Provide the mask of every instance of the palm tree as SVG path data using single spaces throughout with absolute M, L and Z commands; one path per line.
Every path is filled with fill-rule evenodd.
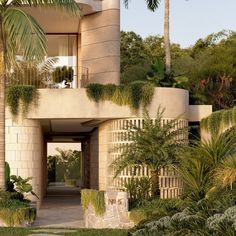
M 165 59 L 165 72 L 168 77 L 170 76 L 171 72 L 171 55 L 170 36 L 169 21 L 170 9 L 170 5 L 169 0 L 164 0 L 165 1 L 165 5 L 164 24 L 164 41 Z M 154 11 L 159 7 L 161 0 L 146 0 L 147 6 L 151 11 Z M 123 0 L 126 7 L 128 7 L 128 5 L 130 0 Z
M 5 167 L 5 96 L 6 76 L 7 68 L 11 63 L 15 61 L 15 55 L 20 52 L 25 60 L 33 60 L 42 61 L 46 53 L 46 38 L 42 29 L 32 16 L 27 13 L 18 7 L 25 5 L 29 5 L 33 7 L 41 7 L 45 6 L 65 10 L 69 14 L 78 15 L 79 11 L 79 7 L 74 0 L 1 0 L 0 5 L 0 188 L 5 189 L 5 181 L 4 177 Z
M 152 193 L 153 196 L 159 194 L 159 173 L 161 168 L 175 163 L 179 154 L 183 151 L 186 142 L 185 138 L 186 138 L 187 128 L 176 128 L 178 121 L 177 119 L 170 120 L 169 122 L 163 122 L 162 118 L 163 112 L 159 108 L 157 115 L 155 119 L 151 119 L 149 115 L 145 112 L 144 116 L 144 120 L 143 127 L 139 127 L 135 125 L 130 127 L 125 127 L 127 132 L 124 136 L 125 144 L 118 149 L 121 151 L 121 156 L 114 161 L 112 165 L 115 171 L 115 177 L 117 177 L 125 168 L 130 167 L 139 168 L 141 164 L 141 166 L 146 166 L 150 169 L 151 173 Z

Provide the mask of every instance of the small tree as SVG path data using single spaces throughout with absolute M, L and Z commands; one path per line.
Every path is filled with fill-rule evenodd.
M 126 127 L 127 133 L 124 137 L 124 140 L 129 142 L 124 144 L 119 148 L 121 152 L 120 158 L 116 159 L 112 164 L 115 170 L 115 178 L 127 167 L 131 166 L 135 167 L 142 166 L 146 166 L 151 170 L 151 175 L 152 195 L 155 196 L 159 193 L 159 175 L 160 169 L 166 166 L 176 163 L 178 155 L 183 151 L 186 141 L 185 139 L 187 132 L 186 128 L 178 128 L 177 124 L 179 120 L 175 119 L 170 120 L 167 122 L 163 122 L 163 110 L 158 109 L 157 115 L 155 119 L 151 119 L 146 111 L 144 115 L 144 120 L 143 127 L 139 127 L 135 125 L 133 125 Z

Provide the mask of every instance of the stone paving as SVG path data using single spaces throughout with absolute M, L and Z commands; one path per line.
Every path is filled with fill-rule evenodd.
M 44 200 L 42 206 L 38 211 L 36 220 L 33 225 L 33 227 L 48 228 L 84 228 L 84 215 L 82 207 L 80 203 L 80 199 L 79 190 L 71 189 L 55 189 L 49 189 L 47 196 Z

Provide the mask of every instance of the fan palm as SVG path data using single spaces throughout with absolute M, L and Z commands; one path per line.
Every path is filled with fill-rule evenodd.
M 164 24 L 164 41 L 165 59 L 165 72 L 167 76 L 170 76 L 171 72 L 171 56 L 170 37 L 170 32 L 169 23 L 170 5 L 169 0 L 164 0 L 165 1 L 165 5 Z M 159 7 L 161 0 L 146 0 L 147 6 L 151 11 L 154 11 Z M 131 0 L 123 0 L 126 7 L 128 7 L 129 1 Z
M 121 152 L 121 156 L 112 163 L 115 171 L 115 178 L 126 168 L 130 166 L 135 167 L 146 166 L 151 170 L 152 192 L 153 195 L 157 195 L 159 192 L 159 172 L 161 168 L 175 163 L 179 154 L 183 151 L 186 142 L 185 140 L 187 129 L 185 128 L 176 128 L 178 121 L 177 119 L 170 120 L 169 122 L 163 122 L 162 116 L 164 112 L 159 109 L 157 115 L 155 119 L 151 119 L 147 112 L 144 115 L 144 120 L 143 127 L 139 127 L 135 125 L 130 127 L 126 127 L 127 133 L 124 137 L 124 141 L 128 141 L 122 146 L 118 148 Z
M 15 59 L 15 55 L 20 52 L 23 58 L 27 60 L 35 60 L 42 61 L 46 53 L 46 39 L 43 30 L 31 15 L 25 12 L 20 6 L 28 5 L 32 7 L 41 7 L 46 6 L 52 8 L 65 10 L 68 14 L 77 15 L 79 12 L 79 7 L 74 0 L 1 0 L 0 3 L 0 188 L 5 189 L 4 171 L 5 163 L 5 89 L 6 81 L 5 77 L 6 73 L 6 69 Z

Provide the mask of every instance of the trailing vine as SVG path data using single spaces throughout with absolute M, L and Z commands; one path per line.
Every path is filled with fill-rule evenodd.
M 201 120 L 201 128 L 211 133 L 212 134 L 219 134 L 220 132 L 221 131 L 227 128 L 236 124 L 236 107 L 233 108 L 225 110 L 227 109 L 225 109 L 214 112 L 209 116 Z
M 127 105 L 132 109 L 136 110 L 140 108 L 140 106 L 146 107 L 147 106 L 151 103 L 154 93 L 154 85 L 150 83 L 144 82 L 134 82 L 129 85 L 123 86 L 117 86 L 113 84 L 108 84 L 104 85 L 95 83 L 93 84 L 89 84 L 86 89 L 87 96 L 92 100 L 98 103 L 98 102 L 103 101 L 110 101 L 120 106 L 125 105 Z
M 18 116 L 20 104 L 22 104 L 22 111 L 23 115 L 27 114 L 30 104 L 37 99 L 37 90 L 35 86 L 25 85 L 12 85 L 7 88 L 6 101 L 8 105 L 13 116 L 14 117 Z
M 105 192 L 91 189 L 84 189 L 82 190 L 81 191 L 81 203 L 84 210 L 85 211 L 87 210 L 90 204 L 94 207 L 96 217 L 97 216 L 103 216 L 106 210 L 105 203 L 104 193 Z

